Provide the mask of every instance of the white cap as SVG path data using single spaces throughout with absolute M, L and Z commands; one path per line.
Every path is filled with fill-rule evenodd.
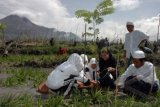
M 82 61 L 85 63 L 88 63 L 88 59 L 87 55 L 83 54 L 81 54 Z
M 145 58 L 145 55 L 143 51 L 137 50 L 138 51 L 134 51 L 133 59 L 134 58 L 139 58 L 137 59 Z
M 97 64 L 96 58 L 91 58 L 90 60 L 90 64 Z
M 129 22 L 129 20 L 126 24 L 126 25 L 130 25 L 134 26 L 133 22 Z

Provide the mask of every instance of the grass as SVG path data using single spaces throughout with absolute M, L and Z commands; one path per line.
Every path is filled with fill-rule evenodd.
M 158 95 L 158 98 L 156 100 L 152 101 L 139 101 L 133 98 L 134 97 L 129 97 L 122 99 L 116 98 L 106 90 L 107 91 L 101 92 L 103 91 L 95 91 L 91 93 L 93 94 L 83 95 L 79 93 L 78 95 L 77 93 L 72 95 L 71 99 L 64 99 L 64 97 L 62 96 L 55 96 L 51 95 L 47 98 L 49 99 L 42 99 L 44 100 L 40 99 L 42 98 L 36 99 L 32 96 L 28 95 L 18 96 L 16 97 L 11 95 L 0 97 L 0 107 L 140 107 L 138 106 L 145 107 L 159 107 L 160 102 L 159 101 L 160 99 Z
M 71 99 L 66 99 L 65 100 L 63 96 L 56 96 L 50 95 L 48 99 L 35 99 L 32 95 L 28 95 L 14 96 L 12 95 L 0 96 L 0 107 L 140 107 L 138 106 L 145 107 L 159 107 L 160 103 L 159 101 L 160 99 L 160 93 L 159 91 L 157 95 L 153 101 L 145 101 L 134 99 L 133 97 L 129 97 L 122 99 L 116 97 L 107 90 L 98 90 L 89 92 L 81 92 L 77 90 L 73 90 L 75 91 L 72 94 Z M 59 44 L 54 47 L 42 46 L 36 47 L 38 46 L 25 47 L 22 49 L 26 51 L 35 50 L 40 50 L 42 51 L 47 50 L 52 53 L 50 54 L 38 55 L 16 54 L 12 54 L 7 57 L 4 57 L 0 56 L 0 73 L 12 74 L 12 76 L 5 79 L 0 80 L 0 86 L 11 87 L 22 86 L 26 85 L 30 81 L 34 82 L 32 83 L 33 87 L 37 87 L 38 84 L 42 81 L 46 80 L 47 77 L 49 73 L 53 68 L 49 69 L 45 69 L 41 67 L 38 67 L 34 68 L 31 66 L 28 67 L 24 65 L 24 67 L 12 67 L 16 64 L 23 64 L 26 62 L 30 62 L 34 61 L 40 65 L 50 63 L 57 61 L 63 61 L 67 59 L 69 55 L 66 55 L 60 56 L 54 53 L 57 48 L 55 47 L 63 46 L 61 47 L 66 47 L 70 50 L 78 49 L 83 50 L 84 48 L 84 44 L 79 44 L 75 47 L 64 44 Z M 121 46 L 112 45 L 111 49 L 113 53 L 116 58 L 119 56 L 121 59 L 123 53 L 121 47 Z M 90 44 L 85 47 L 93 54 L 88 54 L 89 59 L 90 58 L 95 57 L 97 58 L 96 52 L 96 48 L 94 44 Z M 160 78 L 160 68 L 156 67 L 157 76 Z M 119 67 L 120 74 L 124 72 L 124 67 Z M 153 58 L 159 57 L 158 55 Z M 55 50 L 51 49 L 55 48 Z
M 25 54 L 15 54 L 13 53 L 6 57 L 0 56 L 0 65 L 2 66 L 9 67 L 7 66 L 24 65 L 24 67 L 26 63 L 28 64 L 29 62 L 29 64 L 33 62 L 33 61 L 37 63 L 39 66 L 37 67 L 42 66 L 46 64 L 52 64 L 54 62 L 60 61 L 64 61 L 68 59 L 69 54 L 65 55 L 57 55 L 58 48 L 59 46 L 63 47 L 67 47 L 68 51 L 68 53 L 73 53 L 73 50 L 77 50 L 82 51 L 83 54 L 84 50 L 84 44 L 78 44 L 78 45 L 74 47 L 75 46 L 70 46 L 62 44 L 58 44 L 52 47 L 50 46 L 32 46 L 26 47 L 26 46 L 19 49 L 19 51 L 24 51 Z M 93 57 L 98 57 L 97 55 L 95 56 L 96 52 L 96 47 L 94 45 L 90 44 L 89 43 L 86 47 L 86 49 L 89 53 L 93 53 L 91 54 L 89 54 L 89 58 Z M 47 51 L 51 54 L 39 54 L 41 55 L 28 54 L 26 53 L 30 53 L 32 51 L 37 51 L 35 50 L 40 51 Z M 32 64 L 31 65 L 32 67 Z
M 9 87 L 16 86 L 20 85 L 27 84 L 27 81 L 33 81 L 34 83 L 34 87 L 36 87 L 39 83 L 47 78 L 48 73 L 43 70 L 39 68 L 28 68 L 22 67 L 24 68 L 8 68 L 2 69 L 1 68 L 0 73 L 5 73 L 14 75 L 10 77 L 2 80 L 0 80 L 0 86 L 4 86 Z
M 31 63 L 33 61 L 37 63 L 38 64 L 44 64 L 51 63 L 59 61 L 63 61 L 67 59 L 68 55 L 64 55 L 60 56 L 55 54 L 53 55 L 11 55 L 6 57 L 2 57 L 1 55 L 0 60 L 0 65 L 3 66 L 7 66 L 5 67 L 12 66 L 22 64 L 23 66 L 26 62 L 30 62 Z
M 147 101 L 137 100 L 132 97 L 128 97 L 123 99 L 117 98 L 111 94 L 108 90 L 106 90 L 100 91 L 102 90 L 91 91 L 90 93 L 77 91 L 78 90 L 74 90 L 73 95 L 72 95 L 70 100 L 67 100 L 62 97 L 64 96 L 52 96 L 52 95 L 46 100 L 39 99 L 35 99 L 33 96 L 27 95 L 20 96 L 16 97 L 9 95 L 8 95 L 4 97 L 0 97 L 0 107 L 83 107 L 107 107 L 140 107 L 138 106 L 145 107 L 158 107 L 160 103 L 159 101 L 160 99 L 160 93 L 158 93 L 155 100 L 151 101 Z M 41 69 L 36 68 L 15 68 L 17 69 L 12 68 L 8 68 L 6 69 L 1 69 L 1 73 L 15 74 L 14 75 L 14 76 L 2 81 L 1 80 L 1 85 L 9 87 L 14 86 L 26 84 L 27 81 L 29 80 L 34 81 L 34 86 L 36 87 L 39 83 L 39 81 L 43 81 L 47 76 L 48 74 Z M 156 68 L 159 72 L 160 71 L 159 68 Z M 160 73 L 158 72 L 157 73 L 159 77 Z
M 34 55 L 12 55 L 5 57 L 0 57 L 1 64 L 6 63 L 17 63 L 15 62 L 19 63 L 17 62 L 21 63 L 25 61 L 34 60 L 46 60 L 50 61 L 51 59 L 51 61 L 60 60 L 64 58 L 65 56 L 58 57 L 60 56 L 54 54 L 52 55 L 38 55 L 40 56 Z

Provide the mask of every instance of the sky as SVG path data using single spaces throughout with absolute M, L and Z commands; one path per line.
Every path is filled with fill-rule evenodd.
M 95 9 L 98 3 L 102 1 L 103 0 L 0 0 L 0 19 L 12 14 L 16 14 L 20 16 L 24 16 L 31 20 L 32 22 L 37 24 L 40 25 L 51 28 L 56 28 L 56 29 L 61 31 L 72 32 L 80 36 L 81 36 L 82 32 L 84 32 L 84 23 L 83 19 L 79 18 L 77 19 L 75 15 L 75 11 L 81 9 L 89 10 L 91 11 Z M 102 38 L 108 37 L 110 41 L 114 40 L 116 37 L 117 39 L 122 38 L 124 41 L 125 34 L 127 31 L 125 26 L 127 21 L 131 21 L 134 22 L 135 28 L 137 30 L 139 30 L 145 33 L 149 36 L 150 36 L 150 40 L 156 40 L 158 29 L 160 10 L 160 0 L 111 0 L 113 1 L 113 5 L 115 9 L 114 13 L 104 16 L 104 22 L 99 25 L 95 27 L 100 29 L 100 32 L 99 37 Z M 88 27 L 90 26 L 92 25 L 88 25 Z

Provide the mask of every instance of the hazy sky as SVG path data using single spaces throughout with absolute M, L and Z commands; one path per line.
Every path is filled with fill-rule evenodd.
M 82 19 L 77 19 L 74 14 L 76 10 L 80 9 L 93 10 L 96 6 L 101 0 L 0 0 L 0 18 L 3 18 L 11 14 L 17 14 L 21 16 L 25 16 L 35 23 L 41 25 L 48 27 L 53 27 L 63 31 L 77 33 L 75 34 L 81 35 L 84 30 L 84 23 Z M 156 38 L 158 27 L 158 15 L 160 11 L 160 0 L 113 0 L 113 4 L 115 8 L 115 12 L 113 14 L 105 16 L 104 19 L 105 19 L 103 23 L 97 26 L 100 30 L 100 32 L 99 36 L 102 37 L 109 37 L 111 41 L 117 34 L 119 38 L 124 38 L 125 33 L 127 32 L 125 26 L 126 22 L 129 21 L 133 21 L 135 25 L 135 29 L 136 29 L 140 30 L 149 35 L 152 40 Z

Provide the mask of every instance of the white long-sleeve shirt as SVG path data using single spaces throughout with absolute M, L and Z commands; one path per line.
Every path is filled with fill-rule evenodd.
M 139 50 L 138 46 L 141 42 L 142 40 L 149 39 L 149 37 L 142 32 L 141 32 L 137 30 L 133 31 L 129 33 L 126 34 L 125 37 L 124 49 L 126 52 L 126 58 L 130 58 L 130 55 L 134 56 L 133 55 L 134 51 Z
M 122 88 L 124 87 L 124 83 L 126 79 L 130 76 L 137 76 L 138 80 L 142 80 L 147 83 L 153 84 L 153 83 L 157 82 L 158 86 L 159 84 L 159 80 L 157 79 L 156 72 L 154 70 L 153 64 L 149 62 L 145 62 L 143 66 L 139 68 L 137 68 L 133 65 L 135 64 L 130 65 L 127 69 L 121 76 L 119 80 L 117 85 L 122 87 Z M 153 75 L 153 71 L 154 73 L 154 78 Z

